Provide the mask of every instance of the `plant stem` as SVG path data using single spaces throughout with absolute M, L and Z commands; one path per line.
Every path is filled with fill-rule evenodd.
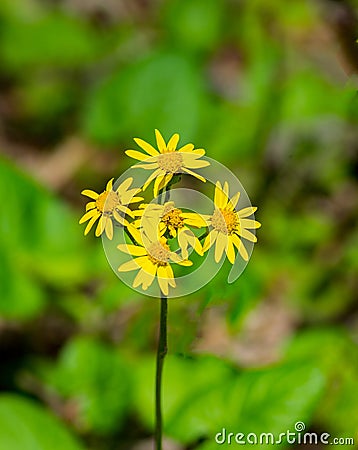
M 162 295 L 160 301 L 161 301 L 160 314 L 160 324 L 158 345 L 157 349 L 156 370 L 155 402 L 155 415 L 156 419 L 155 436 L 155 450 L 162 450 L 162 430 L 163 424 L 162 420 L 161 397 L 162 371 L 163 369 L 164 359 L 167 353 L 167 323 L 168 301 L 166 297 Z

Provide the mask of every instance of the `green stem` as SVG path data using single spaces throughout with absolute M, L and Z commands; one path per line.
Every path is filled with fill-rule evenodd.
M 168 301 L 166 297 L 162 295 L 160 301 L 161 301 L 160 316 L 160 324 L 158 345 L 157 349 L 156 370 L 155 402 L 155 415 L 156 419 L 155 436 L 155 450 L 162 450 L 162 433 L 163 423 L 162 419 L 161 398 L 162 397 L 161 393 L 162 375 L 164 360 L 167 353 L 167 323 Z

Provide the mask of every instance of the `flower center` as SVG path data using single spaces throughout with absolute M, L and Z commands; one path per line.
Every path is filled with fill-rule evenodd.
M 181 154 L 177 152 L 168 152 L 170 153 L 160 154 L 158 158 L 158 163 L 159 167 L 167 173 L 175 173 L 181 170 L 183 163 L 183 159 Z
M 99 211 L 104 214 L 111 214 L 116 207 L 119 203 L 119 199 L 117 194 L 113 191 L 103 191 L 99 196 L 96 201 L 96 206 Z
M 214 211 L 211 221 L 213 227 L 220 232 L 231 235 L 238 228 L 239 222 L 236 212 L 219 208 Z
M 156 242 L 151 244 L 148 250 L 148 257 L 150 261 L 154 264 L 158 266 L 164 266 L 168 265 L 168 262 L 170 258 L 170 254 L 169 247 L 167 244 L 161 244 L 160 242 Z
M 176 208 L 172 208 L 171 210 L 163 215 L 161 220 L 168 228 L 172 228 L 177 229 L 182 228 L 184 225 L 184 220 L 181 216 L 182 212 L 180 209 Z M 165 208 L 164 211 L 165 213 Z

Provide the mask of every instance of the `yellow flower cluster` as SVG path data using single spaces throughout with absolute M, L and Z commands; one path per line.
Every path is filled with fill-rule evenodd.
M 88 222 L 84 232 L 86 236 L 98 219 L 95 233 L 97 237 L 105 233 L 108 239 L 113 240 L 114 225 L 124 228 L 132 243 L 118 245 L 117 249 L 134 257 L 117 269 L 121 272 L 139 270 L 133 281 L 133 287 L 141 286 L 144 291 L 157 279 L 162 294 L 168 296 L 170 287 L 175 288 L 176 284 L 172 264 L 191 267 L 192 263 L 189 259 L 190 247 L 201 257 L 215 244 L 214 258 L 217 264 L 225 253 L 230 263 L 234 264 L 236 257 L 235 247 L 245 262 L 249 257 L 242 239 L 256 243 L 256 237 L 250 230 L 258 228 L 262 225 L 251 217 L 257 208 L 247 207 L 240 210 L 236 209 L 240 196 L 240 191 L 230 198 L 228 182 L 216 183 L 214 197 L 214 207 L 211 215 L 202 215 L 192 212 L 184 211 L 176 206 L 173 201 L 167 200 L 160 203 L 143 203 L 135 210 L 130 207 L 144 199 L 137 194 L 146 189 L 154 180 L 153 191 L 154 197 L 166 190 L 175 175 L 183 173 L 191 175 L 204 182 L 205 178 L 193 170 L 206 167 L 211 163 L 200 158 L 206 154 L 204 149 L 195 149 L 193 144 L 187 144 L 177 150 L 180 135 L 174 134 L 166 144 L 160 132 L 156 130 L 157 149 L 139 138 L 133 139 L 145 153 L 135 150 L 127 150 L 125 154 L 141 162 L 132 167 L 153 171 L 141 188 L 131 188 L 134 178 L 128 178 L 114 190 L 113 179 L 108 182 L 105 190 L 99 194 L 91 190 L 85 190 L 81 192 L 93 200 L 86 205 L 86 212 L 80 220 L 80 224 Z M 200 238 L 192 229 L 205 229 Z M 177 250 L 173 251 L 175 243 Z

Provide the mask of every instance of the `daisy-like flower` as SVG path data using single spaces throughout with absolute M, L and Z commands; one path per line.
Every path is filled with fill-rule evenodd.
M 231 198 L 229 198 L 229 187 L 226 181 L 222 187 L 219 181 L 216 183 L 214 199 L 215 209 L 212 215 L 207 218 L 208 222 L 212 228 L 204 242 L 203 249 L 206 252 L 215 242 L 215 261 L 219 262 L 225 250 L 231 264 L 234 264 L 235 258 L 235 247 L 237 248 L 242 258 L 247 262 L 249 257 L 241 238 L 245 239 L 252 242 L 257 242 L 256 236 L 248 230 L 260 228 L 261 224 L 257 221 L 249 218 L 257 209 L 256 207 L 247 207 L 238 211 L 235 209 L 240 197 L 240 192 L 238 192 Z
M 176 263 L 183 266 L 191 266 L 192 262 L 186 259 L 183 259 L 169 248 L 167 241 L 164 237 L 156 238 L 156 230 L 148 230 L 150 237 L 145 233 L 136 229 L 136 233 L 132 228 L 132 236 L 139 245 L 125 244 L 118 245 L 118 249 L 128 254 L 137 257 L 121 265 L 118 269 L 119 272 L 127 272 L 140 269 L 133 282 L 133 288 L 140 286 L 146 291 L 156 277 L 161 291 L 167 297 L 169 293 L 169 286 L 175 288 L 176 284 L 172 268 L 170 263 Z
M 142 226 L 143 231 L 159 227 L 159 235 L 161 236 L 168 232 L 169 236 L 178 238 L 178 243 L 181 249 L 183 258 L 188 259 L 188 247 L 191 246 L 200 256 L 204 256 L 202 246 L 199 240 L 188 226 L 199 228 L 207 226 L 206 222 L 199 214 L 190 212 L 184 212 L 180 209 L 175 207 L 175 203 L 171 200 L 162 205 L 152 203 L 147 205 L 145 204 L 140 205 L 140 209 L 132 213 L 140 218 L 132 223 L 137 227 Z
M 195 149 L 193 144 L 189 143 L 178 149 L 179 134 L 173 134 L 167 144 L 159 131 L 155 130 L 156 139 L 158 150 L 144 140 L 137 138 L 134 139 L 138 146 L 142 148 L 145 153 L 135 150 L 127 150 L 125 153 L 136 160 L 143 161 L 143 164 L 138 164 L 133 167 L 143 168 L 147 170 L 153 170 L 143 186 L 143 191 L 148 187 L 151 182 L 155 179 L 153 192 L 155 197 L 157 196 L 159 191 L 168 185 L 175 174 L 184 172 L 193 176 L 204 182 L 206 181 L 205 178 L 190 169 L 197 169 L 205 167 L 211 163 L 199 159 L 206 154 L 204 149 Z
M 141 189 L 129 189 L 134 178 L 129 178 L 122 182 L 116 190 L 113 190 L 113 178 L 107 183 L 105 191 L 100 194 L 88 189 L 82 191 L 81 193 L 94 200 L 86 204 L 86 212 L 79 221 L 80 224 L 89 221 L 83 234 L 87 235 L 98 218 L 99 219 L 95 234 L 98 238 L 104 231 L 110 240 L 113 238 L 113 219 L 122 225 L 127 227 L 128 223 L 124 216 L 127 215 L 133 217 L 132 212 L 127 205 L 137 202 L 142 201 L 143 197 L 134 197 Z

